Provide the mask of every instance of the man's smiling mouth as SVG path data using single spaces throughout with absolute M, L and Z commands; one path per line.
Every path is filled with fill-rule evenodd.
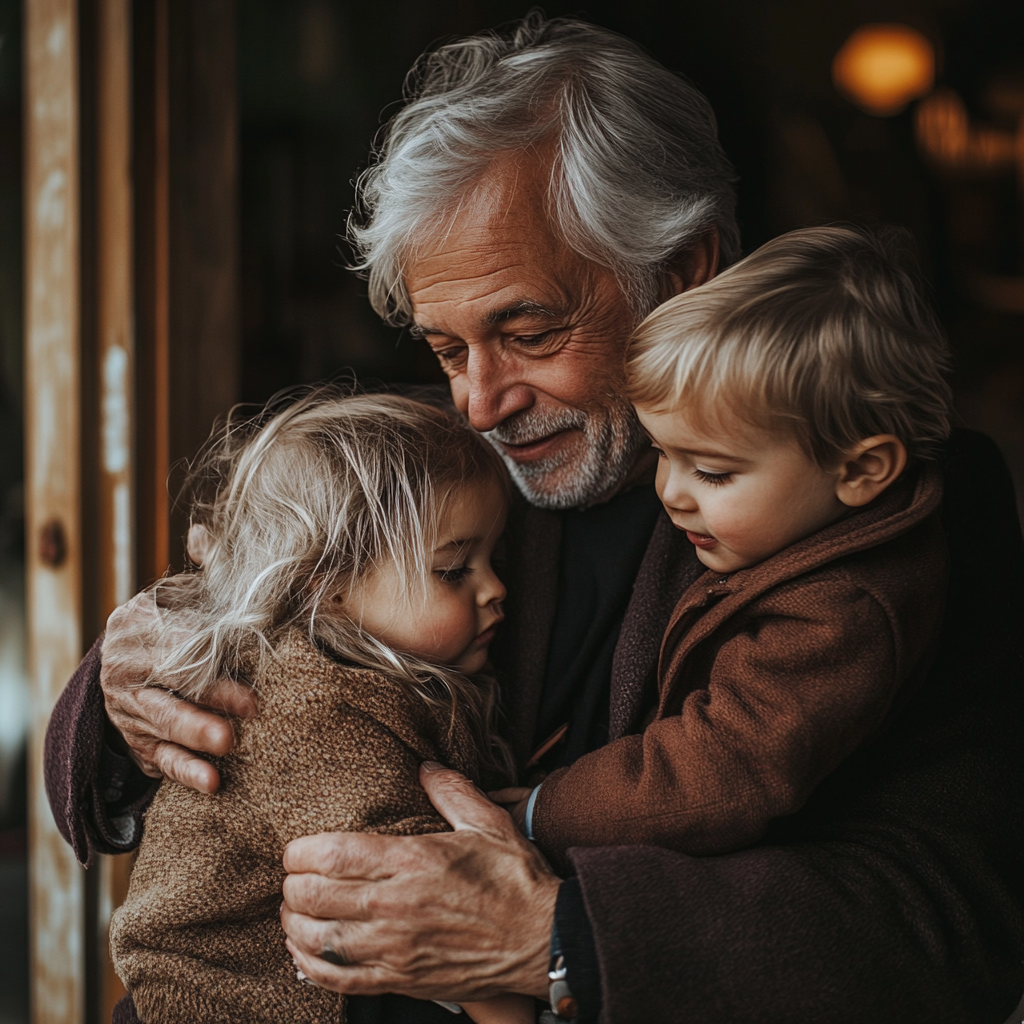
M 558 447 L 562 439 L 567 435 L 572 432 L 572 428 L 567 428 L 530 441 L 514 443 L 499 440 L 498 443 L 508 456 L 516 461 L 529 461 L 542 458 L 551 453 L 552 449 Z

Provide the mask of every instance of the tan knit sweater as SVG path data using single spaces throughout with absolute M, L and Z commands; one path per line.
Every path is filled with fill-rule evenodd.
M 252 680 L 258 695 L 259 715 L 243 724 L 234 751 L 218 762 L 224 784 L 216 795 L 202 795 L 177 784 L 164 781 L 146 815 L 144 835 L 125 904 L 113 916 L 110 945 L 115 968 L 129 990 L 143 1024 L 261 1024 L 334 1024 L 345 1021 L 344 997 L 298 983 L 279 921 L 285 844 L 297 837 L 327 831 L 357 831 L 409 835 L 449 830 L 418 784 L 418 765 L 432 758 L 475 777 L 474 746 L 464 721 L 445 708 L 434 709 L 380 673 L 340 665 L 319 651 L 300 633 L 290 633 L 279 646 L 277 660 Z

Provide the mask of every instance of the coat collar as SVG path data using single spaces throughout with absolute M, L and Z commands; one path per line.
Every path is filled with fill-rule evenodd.
M 658 676 L 673 674 L 685 654 L 717 628 L 725 620 L 772 588 L 837 560 L 877 546 L 904 533 L 936 511 L 942 500 L 942 479 L 936 467 L 925 466 L 916 473 L 906 477 L 855 515 L 832 524 L 752 567 L 725 576 L 712 570 L 705 571 L 684 594 L 672 615 L 662 643 Z M 694 621 L 695 611 L 712 604 L 713 608 Z

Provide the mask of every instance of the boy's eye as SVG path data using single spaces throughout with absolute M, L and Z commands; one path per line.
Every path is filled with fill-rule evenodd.
M 657 445 L 652 443 L 651 447 L 658 453 L 658 458 L 663 459 L 667 457 L 665 451 Z
M 731 477 L 731 473 L 714 473 L 699 469 L 694 469 L 694 476 L 702 482 L 714 486 L 721 485 L 727 483 Z
M 468 576 L 472 571 L 468 565 L 463 565 L 444 569 L 435 570 L 435 572 L 443 581 L 452 583 L 459 582 Z

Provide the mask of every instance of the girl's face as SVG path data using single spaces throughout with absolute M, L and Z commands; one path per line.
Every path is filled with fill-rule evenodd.
M 506 499 L 498 483 L 490 481 L 467 485 L 451 503 L 433 552 L 430 577 L 425 588 L 404 589 L 394 562 L 380 568 L 338 599 L 347 615 L 371 635 L 396 650 L 468 673 L 478 672 L 486 662 L 489 645 L 504 615 L 501 605 L 507 591 L 491 567 L 492 552 L 505 526 Z

